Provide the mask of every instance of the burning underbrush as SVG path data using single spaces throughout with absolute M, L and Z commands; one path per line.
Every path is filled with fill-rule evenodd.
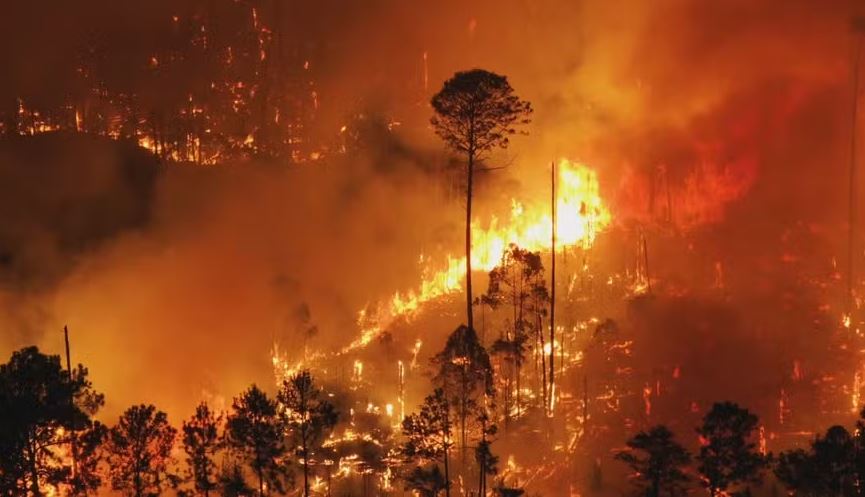
M 804 443 L 828 420 L 847 421 L 861 402 L 862 374 L 854 329 L 843 328 L 841 306 L 829 304 L 844 284 L 826 239 L 833 228 L 818 218 L 794 221 L 772 230 L 730 217 L 694 228 L 658 226 L 645 219 L 620 219 L 605 199 L 602 177 L 588 165 L 563 160 L 556 163 L 557 301 L 555 339 L 549 341 L 548 295 L 536 301 L 530 291 L 521 304 L 512 298 L 518 286 L 550 288 L 552 203 L 538 198 L 509 197 L 474 222 L 477 338 L 490 355 L 497 401 L 489 407 L 500 425 L 494 441 L 503 483 L 548 492 L 565 484 L 576 494 L 600 477 L 611 492 L 623 476 L 610 450 L 636 431 L 660 423 L 687 434 L 716 400 L 723 397 L 747 406 L 760 416 L 761 444 L 773 451 Z M 167 169 L 159 176 L 146 230 L 134 229 L 94 246 L 67 266 L 57 287 L 38 299 L 37 311 L 70 316 L 77 351 L 109 393 L 129 384 L 149 385 L 144 396 L 168 407 L 171 413 L 185 413 L 197 399 L 206 399 L 215 409 L 231 409 L 230 397 L 252 379 L 262 385 L 277 385 L 309 369 L 341 414 L 318 459 L 312 489 L 399 489 L 402 420 L 415 411 L 436 381 L 434 362 L 461 316 L 463 258 L 419 243 L 429 226 L 406 230 L 413 219 L 430 220 L 430 205 L 445 206 L 443 199 L 427 193 L 427 172 L 382 174 L 373 167 L 338 172 L 281 170 L 245 165 L 246 169 Z M 111 370 L 112 355 L 131 350 L 126 369 L 107 378 L 98 372 Z M 191 360 L 150 373 L 152 360 L 179 355 Z M 94 305 L 106 295 L 126 296 L 111 310 Z M 334 262 L 327 269 L 304 267 L 314 254 Z M 762 242 L 743 245 L 718 241 L 722 234 Z M 110 395 L 106 414 L 113 417 L 124 398 Z M 445 222 L 432 231 L 458 239 L 454 227 Z M 406 273 L 390 277 L 375 269 L 388 263 Z M 166 312 L 160 328 L 153 328 L 146 316 Z M 515 370 L 516 329 L 520 329 L 520 371 Z M 319 212 L 330 224 L 309 224 L 309 212 Z M 554 358 L 555 387 L 548 387 L 549 357 Z M 305 207 L 300 213 L 285 206 L 285 198 Z M 249 334 L 250 325 L 272 330 L 265 334 Z M 377 218 L 372 232 L 356 224 Z M 406 274 L 417 275 L 420 283 L 405 285 Z M 184 334 L 187 329 L 208 330 L 202 336 Z M 826 255 L 822 262 L 808 257 L 808 251 Z M 457 479 L 466 492 L 475 484 Z M 184 301 L 183 313 L 171 301 Z M 302 185 L 319 184 L 314 193 Z

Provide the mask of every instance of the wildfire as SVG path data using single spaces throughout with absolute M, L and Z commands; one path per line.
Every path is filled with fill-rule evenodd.
M 587 249 L 592 246 L 598 233 L 611 224 L 612 217 L 601 196 L 597 173 L 586 165 L 562 158 L 557 165 L 556 226 L 557 249 L 576 247 Z M 422 281 L 416 288 L 405 292 L 398 291 L 377 307 L 368 306 L 358 312 L 357 323 L 361 330 L 360 335 L 340 350 L 339 356 L 365 347 L 398 318 L 409 318 L 416 314 L 425 303 L 461 291 L 466 268 L 466 257 L 447 254 L 443 267 L 434 267 L 430 258 L 422 255 L 419 259 L 421 267 Z M 504 223 L 494 216 L 486 225 L 479 220 L 472 221 L 472 266 L 479 271 L 490 271 L 500 262 L 502 254 L 511 243 L 532 251 L 549 251 L 552 246 L 552 217 L 549 203 L 535 201 L 526 203 L 513 199 L 509 221 Z M 324 356 L 322 352 L 314 353 L 292 363 L 275 345 L 271 355 L 277 380 L 281 381 Z M 415 367 L 422 342 L 418 339 L 415 344 L 410 369 Z M 358 379 L 363 375 L 363 364 L 356 360 L 353 370 L 353 378 Z M 400 410 L 405 409 L 400 402 Z
M 557 166 L 556 235 L 558 247 L 591 247 L 598 233 L 611 223 L 611 214 L 602 200 L 596 172 L 583 164 L 561 159 Z M 549 204 L 535 202 L 529 205 L 513 198 L 510 216 L 505 224 L 494 216 L 485 226 L 479 219 L 472 222 L 472 267 L 480 271 L 490 271 L 500 262 L 502 254 L 511 243 L 532 251 L 546 251 L 551 249 L 552 214 Z M 396 318 L 414 315 L 424 303 L 461 290 L 466 268 L 466 257 L 448 254 L 443 268 L 433 268 L 428 258 L 421 256 L 422 282 L 417 288 L 404 292 L 397 292 L 376 312 L 376 319 L 372 320 L 366 311 L 362 312 L 359 320 L 363 333 L 352 345 L 363 346 Z

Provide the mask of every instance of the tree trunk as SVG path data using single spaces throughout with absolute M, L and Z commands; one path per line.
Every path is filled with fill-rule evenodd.
M 450 491 L 449 460 L 448 440 L 450 437 L 451 428 L 450 427 L 448 409 L 446 409 L 445 416 L 445 429 L 443 434 L 444 456 L 444 465 L 445 487 L 446 497 L 450 497 Z
M 261 467 L 260 469 L 259 467 L 256 472 L 257 472 L 259 487 L 259 496 L 261 497 L 265 496 L 264 495 L 263 476 Z
M 461 424 L 461 447 L 463 470 L 465 469 L 466 458 L 467 450 L 467 425 L 466 421 L 468 413 L 467 398 L 467 394 L 464 394 L 461 404 L 460 422 Z
M 550 342 L 551 348 L 549 356 L 549 414 L 552 415 L 554 406 L 555 386 L 554 362 L 555 350 L 555 312 L 556 290 L 556 244 L 557 202 L 556 179 L 556 165 L 554 161 L 552 164 L 551 185 L 551 280 L 550 307 Z
M 504 397 L 504 418 L 505 430 L 507 430 L 510 424 L 510 417 L 512 393 L 513 385 L 512 380 L 513 372 L 513 366 L 507 361 L 503 361 L 503 371 L 506 367 L 506 385 Z
M 449 471 L 448 452 L 449 451 L 445 450 L 444 460 L 445 486 L 446 497 L 450 497 L 450 484 Z
M 37 457 L 36 453 L 35 444 L 31 442 L 29 449 L 29 462 L 31 477 L 31 489 L 34 497 L 41 497 L 42 495 L 38 479 Z M 31 440 L 35 439 L 35 434 L 31 436 Z
M 538 318 L 538 335 L 540 350 L 539 358 L 541 367 L 542 393 L 542 398 L 544 409 L 545 411 L 548 404 L 548 387 L 547 380 L 546 357 L 544 352 L 545 344 L 544 336 L 542 326 L 542 320 L 540 316 Z
M 303 465 L 304 473 L 304 497 L 309 497 L 310 490 L 309 481 L 309 459 L 308 450 L 306 442 L 304 442 L 303 447 L 303 453 L 304 461 Z
M 468 405 L 469 397 L 467 372 L 466 370 L 467 366 L 464 362 L 461 368 L 461 381 L 460 416 L 461 454 L 462 470 L 465 471 L 467 447 L 467 427 Z M 464 357 L 467 356 L 467 351 L 463 350 Z
M 143 491 L 141 477 L 140 472 L 136 471 L 133 478 L 136 497 L 142 497 Z
M 466 199 L 467 197 L 466 212 L 465 241 L 466 261 L 466 288 L 467 310 L 467 325 L 469 329 L 473 329 L 472 282 L 472 275 L 471 252 L 472 243 L 471 224 L 472 208 L 473 186 L 473 174 L 474 152 L 469 152 L 468 157 Z
M 485 497 L 486 493 L 485 489 L 486 485 L 487 468 L 488 462 L 486 452 L 480 452 L 484 456 L 480 458 L 479 487 L 478 497 Z M 487 437 L 487 418 L 485 413 L 481 420 L 481 438 L 482 446 L 486 445 Z

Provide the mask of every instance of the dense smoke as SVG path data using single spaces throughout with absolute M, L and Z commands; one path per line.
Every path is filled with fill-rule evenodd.
M 416 255 L 422 250 L 419 242 L 435 224 L 417 222 L 438 204 L 412 163 L 403 163 L 404 171 L 390 175 L 373 174 L 370 165 L 356 156 L 350 164 L 336 164 L 338 171 L 272 169 L 251 165 L 196 171 L 163 171 L 158 180 L 148 227 L 128 229 L 79 256 L 51 288 L 38 288 L 43 300 L 32 311 L 45 315 L 39 335 L 13 336 L 11 347 L 36 339 L 51 351 L 61 345 L 59 329 L 69 323 L 77 358 L 90 365 L 103 388 L 114 393 L 135 385 L 125 402 L 141 395 L 174 406 L 204 393 L 231 392 L 254 380 L 267 384 L 272 381 L 269 353 L 272 340 L 280 340 L 301 358 L 298 346 L 307 339 L 318 348 L 339 347 L 356 335 L 355 314 L 368 301 L 403 284 L 404 274 L 416 272 Z M 327 336 L 306 336 L 314 326 Z M 381 271 L 384 266 L 396 269 L 393 273 Z
M 302 343 L 320 349 L 338 349 L 355 338 L 357 310 L 399 289 L 417 285 L 420 253 L 439 255 L 459 248 L 460 201 L 430 171 L 447 162 L 428 126 L 428 98 L 453 71 L 477 66 L 503 73 L 536 110 L 528 137 L 516 137 L 509 151 L 493 155 L 489 164 L 509 166 L 481 177 L 481 215 L 508 210 L 510 197 L 547 198 L 548 162 L 562 155 L 585 161 L 598 172 L 617 224 L 609 252 L 591 255 L 612 272 L 633 269 L 639 232 L 647 232 L 653 277 L 659 281 L 659 311 L 645 319 L 648 335 L 672 330 L 667 346 L 698 325 L 680 326 L 676 322 L 713 323 L 710 332 L 742 337 L 727 349 L 708 351 L 722 371 L 740 359 L 741 348 L 762 337 L 749 362 L 788 375 L 793 356 L 809 351 L 808 345 L 776 357 L 776 346 L 790 336 L 825 333 L 840 320 L 841 287 L 822 287 L 814 281 L 837 281 L 843 271 L 852 53 L 852 2 L 763 1 L 701 2 L 573 2 L 483 1 L 408 2 L 378 1 L 288 2 L 278 18 L 310 58 L 321 100 L 314 133 L 334 136 L 350 115 L 400 124 L 361 150 L 330 158 L 324 166 L 302 169 L 273 165 L 229 164 L 210 170 L 164 167 L 147 188 L 106 180 L 104 171 L 123 171 L 129 159 L 100 159 L 98 151 L 72 151 L 46 159 L 45 180 L 36 187 L 40 171 L 28 171 L 20 183 L 5 181 L 7 169 L 26 167 L 4 158 L 2 194 L 4 250 L 17 256 L 2 267 L 2 353 L 34 340 L 50 351 L 59 351 L 62 324 L 71 326 L 75 358 L 91 366 L 98 388 L 108 393 L 112 413 L 133 401 L 153 401 L 184 413 L 201 395 L 230 396 L 252 381 L 271 382 L 269 349 L 274 339 L 301 355 Z M 35 4 L 15 5 L 0 36 L 0 62 L 10 76 L 0 83 L 0 96 L 8 109 L 19 98 L 47 104 L 75 92 L 62 76 L 88 46 L 111 47 L 101 67 L 118 80 L 128 77 L 130 61 L 145 60 L 170 28 L 169 18 L 198 13 L 206 2 L 152 2 L 132 13 L 116 2 L 79 2 L 46 11 Z M 76 240 L 65 240 L 54 212 L 93 197 L 104 212 L 74 214 Z M 694 350 L 646 346 L 644 361 L 672 362 Z M 413 331 L 413 335 L 439 337 L 459 323 L 449 310 L 445 326 Z M 756 384 L 743 401 L 764 394 Z

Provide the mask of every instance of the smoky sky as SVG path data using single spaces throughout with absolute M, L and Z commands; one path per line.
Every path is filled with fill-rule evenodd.
M 230 396 L 252 381 L 270 382 L 268 349 L 274 339 L 293 340 L 308 320 L 316 325 L 310 346 L 335 350 L 356 337 L 356 312 L 366 304 L 418 283 L 418 256 L 458 250 L 462 204 L 430 172 L 450 159 L 428 127 L 430 95 L 455 71 L 479 66 L 507 75 L 515 90 L 536 108 L 528 136 L 515 137 L 509 150 L 492 156 L 491 163 L 508 167 L 480 178 L 481 214 L 508 212 L 510 197 L 547 198 L 548 163 L 561 156 L 584 161 L 598 171 L 603 192 L 617 222 L 609 256 L 594 254 L 612 272 L 632 266 L 635 232 L 647 231 L 655 276 L 671 294 L 696 294 L 694 307 L 674 305 L 659 321 L 667 328 L 673 314 L 736 315 L 729 320 L 750 340 L 755 329 L 779 338 L 781 323 L 765 317 L 792 304 L 785 296 L 810 289 L 793 313 L 802 335 L 830 319 L 819 307 L 828 300 L 836 313 L 839 293 L 831 288 L 812 291 L 811 280 L 832 277 L 834 259 L 842 259 L 850 118 L 853 2 L 769 1 L 439 1 L 210 2 L 186 0 L 135 4 L 105 0 L 8 5 L 0 31 L 0 97 L 4 109 L 15 108 L 19 97 L 34 106 L 59 104 L 85 91 L 70 76 L 83 58 L 98 68 L 106 85 L 155 96 L 169 90 L 136 78 L 152 53 L 171 50 L 173 18 L 213 12 L 216 20 L 255 7 L 281 25 L 295 46 L 298 65 L 308 60 L 321 104 L 313 129 L 322 136 L 335 135 L 348 116 L 359 112 L 399 124 L 391 135 L 362 151 L 331 159 L 322 170 L 234 163 L 208 170 L 155 166 L 158 174 L 131 177 L 122 172 L 142 170 L 105 142 L 21 162 L 22 152 L 4 156 L 1 206 L 8 221 L 0 232 L 9 255 L 3 256 L 3 351 L 34 341 L 57 352 L 62 324 L 71 325 L 77 358 L 91 367 L 97 386 L 108 394 L 114 412 L 132 401 L 154 401 L 182 411 L 203 395 Z M 450 329 L 413 329 L 409 334 L 439 337 Z M 721 267 L 725 293 L 701 292 L 715 283 Z M 191 67 L 187 77 L 207 79 Z

